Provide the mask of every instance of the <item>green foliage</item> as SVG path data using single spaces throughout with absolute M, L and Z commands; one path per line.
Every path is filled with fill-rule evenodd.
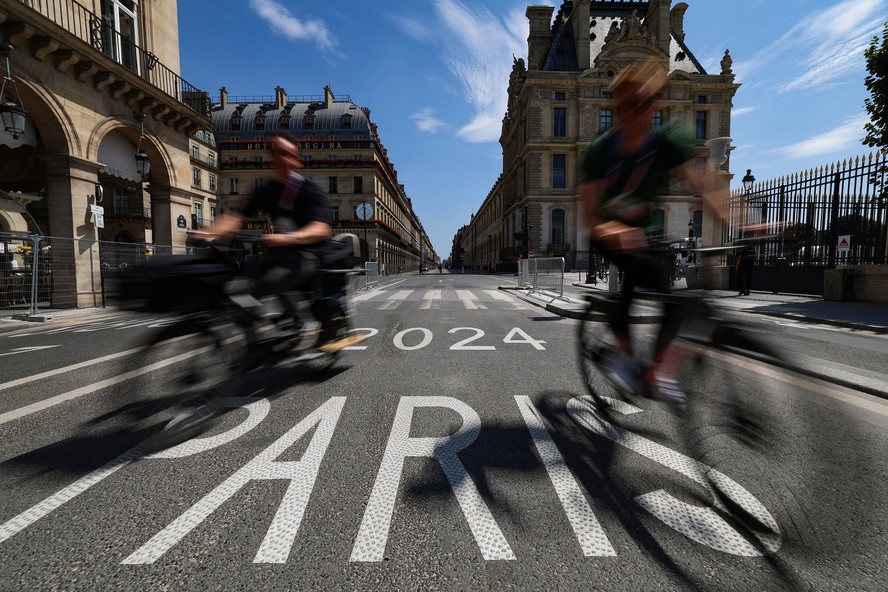
M 865 100 L 865 107 L 870 116 L 870 122 L 865 125 L 866 135 L 862 142 L 867 146 L 879 148 L 888 148 L 888 21 L 884 25 L 881 39 L 877 36 L 873 37 L 872 43 L 864 52 L 868 74 L 865 80 L 865 85 L 870 94 L 870 98 Z

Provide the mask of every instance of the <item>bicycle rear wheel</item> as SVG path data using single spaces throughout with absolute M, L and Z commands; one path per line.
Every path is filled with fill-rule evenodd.
M 126 412 L 132 422 L 131 429 L 142 431 L 151 438 L 154 448 L 165 448 L 186 440 L 208 429 L 213 419 L 223 411 L 222 398 L 236 396 L 240 387 L 241 364 L 246 357 L 243 353 L 244 340 L 235 326 L 220 324 L 208 319 L 191 319 L 181 320 L 161 330 L 150 339 L 144 350 L 143 359 L 155 369 L 144 376 L 135 387 L 135 401 L 127 406 Z

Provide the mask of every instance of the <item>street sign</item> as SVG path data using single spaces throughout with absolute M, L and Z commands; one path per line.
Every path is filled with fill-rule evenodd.
M 374 213 L 374 209 L 372 205 L 364 201 L 355 208 L 355 213 L 357 218 L 364 221 L 368 220 L 372 218 Z
M 838 238 L 838 243 L 837 248 L 839 252 L 843 252 L 847 253 L 850 249 L 851 243 L 851 235 L 840 235 Z
M 92 204 L 90 204 L 90 210 L 94 217 L 94 221 L 96 228 L 104 228 L 104 207 Z
M 534 250 L 530 249 L 528 253 L 529 258 L 534 256 Z

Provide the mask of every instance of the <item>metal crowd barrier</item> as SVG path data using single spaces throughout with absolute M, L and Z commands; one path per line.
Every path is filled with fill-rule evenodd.
M 563 296 L 563 292 L 565 259 L 562 257 L 551 257 L 547 258 L 531 258 L 527 260 L 529 269 L 532 279 L 532 291 L 538 291 L 543 290 L 557 292 L 559 296 Z
M 522 259 L 518 261 L 518 282 L 520 286 L 531 286 L 531 280 L 530 263 L 531 259 Z
M 365 289 L 369 290 L 375 288 L 379 281 L 379 262 L 366 262 L 364 265 L 366 271 L 365 278 L 365 285 L 360 289 Z

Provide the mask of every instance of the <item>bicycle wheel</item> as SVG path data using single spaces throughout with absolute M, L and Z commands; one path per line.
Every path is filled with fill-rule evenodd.
M 221 399 L 237 395 L 240 382 L 240 365 L 246 358 L 243 354 L 243 339 L 234 325 L 223 325 L 212 320 L 188 318 L 162 329 L 150 339 L 143 352 L 143 358 L 151 371 L 142 376 L 135 389 L 136 400 L 125 407 L 126 414 L 131 421 L 131 429 L 142 431 L 151 438 L 154 448 L 164 448 L 181 442 L 208 429 L 212 419 L 222 412 Z
M 602 298 L 591 298 L 587 306 L 578 328 L 578 338 L 577 349 L 579 369 L 586 389 L 600 410 L 604 410 L 612 406 L 620 396 L 612 384 L 601 371 L 600 364 L 603 356 L 614 350 L 614 337 L 607 321 L 614 313 L 616 309 L 616 303 Z
M 764 338 L 736 325 L 719 321 L 710 340 L 696 342 L 699 347 L 694 364 L 687 364 L 678 381 L 688 389 L 688 406 L 681 420 L 680 433 L 690 454 L 705 467 L 705 478 L 716 508 L 763 554 L 771 554 L 790 541 L 808 538 L 810 529 L 805 526 L 808 501 L 803 499 L 804 487 L 800 487 L 796 478 L 784 482 L 780 463 L 794 447 L 793 430 L 805 431 L 802 409 L 790 414 L 777 410 L 788 387 L 776 379 L 770 367 L 784 365 L 780 353 Z M 787 526 L 795 528 L 791 533 L 786 530 Z M 793 427 L 788 423 L 801 422 Z

